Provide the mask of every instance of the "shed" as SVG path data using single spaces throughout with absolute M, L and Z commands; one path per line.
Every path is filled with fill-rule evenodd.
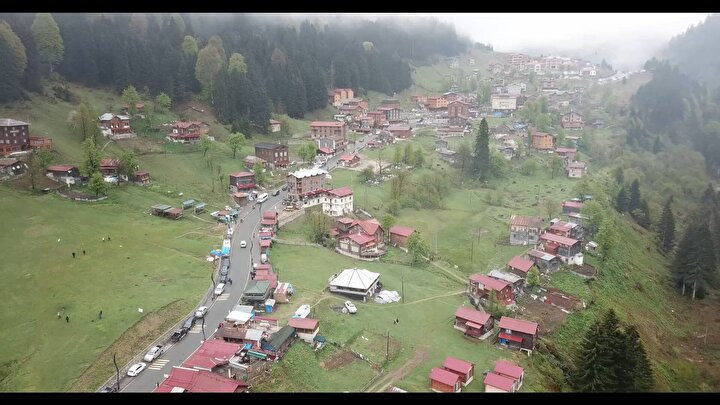
M 504 377 L 514 379 L 514 389 L 515 391 L 519 390 L 522 385 L 524 378 L 524 369 L 512 363 L 502 360 L 497 360 L 493 372 Z
M 182 202 L 182 206 L 183 210 L 187 209 L 191 207 L 195 204 L 196 201 L 194 199 L 190 199 Z
M 458 359 L 454 357 L 448 356 L 443 364 L 443 369 L 444 369 L 458 375 L 463 386 L 467 386 L 474 378 L 474 364 L 463 360 Z
M 460 377 L 456 374 L 441 368 L 433 368 L 430 373 L 430 382 L 432 391 L 439 392 L 461 392 Z
M 284 283 L 279 283 L 275 290 L 273 294 L 273 298 L 275 299 L 277 303 L 287 303 L 290 301 L 289 298 L 292 294 L 290 288 L 290 284 L 283 282 Z
M 269 340 L 263 340 L 260 347 L 264 350 L 272 352 L 279 357 L 287 350 L 297 335 L 295 328 L 288 325 L 286 325 L 271 336 Z
M 291 318 L 288 323 L 288 325 L 295 328 L 299 337 L 303 340 L 311 344 L 319 331 L 319 324 L 318 320 L 313 319 L 309 318 Z
M 514 380 L 510 378 L 497 374 L 493 372 L 489 372 L 485 377 L 484 381 L 485 387 L 485 392 L 514 392 Z

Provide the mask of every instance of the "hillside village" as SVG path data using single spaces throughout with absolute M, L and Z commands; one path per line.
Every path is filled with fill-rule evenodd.
M 608 197 L 599 194 L 599 173 L 606 173 L 586 146 L 615 122 L 595 98 L 602 87 L 643 80 L 647 72 L 619 73 L 607 66 L 566 57 L 483 51 L 482 63 L 476 51 L 442 59 L 435 65 L 459 74 L 444 92 L 423 91 L 419 85 L 392 95 L 345 87 L 325 89 L 328 105 L 300 120 L 275 112 L 266 123 L 265 134 L 240 134 L 217 122 L 208 103 L 200 97 L 171 108 L 128 85 L 120 102 L 114 94 L 102 112 L 74 106 L 65 131 L 95 134 L 81 146 L 67 135 L 52 135 L 43 114 L 8 115 L 12 108 L 0 109 L 0 178 L 6 190 L 22 190 L 82 212 L 119 205 L 133 226 L 163 229 L 158 255 L 188 255 L 183 274 L 194 290 L 183 297 L 184 306 L 125 352 L 117 367 L 95 361 L 79 378 L 75 389 L 109 392 L 265 392 L 288 391 L 443 392 L 525 392 L 546 390 L 560 371 L 548 363 L 568 357 L 557 348 L 585 324 L 598 296 L 592 290 L 601 280 L 609 250 L 595 211 Z M 473 170 L 483 138 L 487 139 L 488 168 L 478 181 Z M 119 238 L 112 226 L 102 225 L 102 250 Z M 87 258 L 84 240 L 72 251 L 71 264 Z M 180 248 L 168 246 L 192 233 L 199 235 Z M 57 314 L 58 322 L 71 323 L 64 307 Z M 649 252 L 641 240 L 625 248 Z M 478 90 L 462 90 L 464 80 L 476 82 Z M 124 245 L 143 237 L 122 235 Z M 137 254 L 130 248 L 126 256 L 129 264 Z M 94 322 L 105 322 L 102 309 Z M 172 297 L 184 296 L 179 286 Z

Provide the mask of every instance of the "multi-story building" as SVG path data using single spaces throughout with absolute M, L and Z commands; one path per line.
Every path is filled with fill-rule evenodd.
M 317 168 L 310 169 L 301 169 L 287 175 L 288 197 L 294 201 L 302 201 L 312 197 L 320 197 L 325 191 L 325 187 L 326 177 L 328 173 L 324 170 Z
M 259 143 L 255 145 L 255 156 L 256 156 L 277 167 L 286 167 L 289 163 L 288 146 L 274 143 Z
M 493 94 L 491 97 L 491 102 L 492 110 L 497 111 L 515 111 L 517 108 L 517 96 L 510 95 L 506 94 Z
M 353 212 L 353 191 L 348 187 L 342 187 L 336 189 L 328 190 L 324 201 L 323 202 L 323 212 L 327 215 L 335 217 L 339 217 Z
M 12 152 L 20 151 L 28 149 L 29 145 L 29 126 L 30 124 L 12 119 L 0 119 L 0 152 L 2 155 L 6 155 Z
M 342 149 L 348 144 L 347 133 L 347 126 L 345 122 L 331 121 L 315 121 L 310 124 L 310 137 L 314 140 L 329 139 L 333 141 L 333 149 Z M 327 147 L 327 145 L 322 145 L 318 142 L 318 147 Z

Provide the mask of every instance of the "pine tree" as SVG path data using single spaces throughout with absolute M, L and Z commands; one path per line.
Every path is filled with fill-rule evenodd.
M 647 229 L 651 226 L 651 220 L 650 216 L 649 207 L 645 199 L 641 199 L 638 209 L 635 212 L 635 218 L 638 224 L 643 227 Z
M 89 185 L 89 189 L 95 193 L 96 197 L 102 194 L 107 194 L 107 186 L 101 173 L 97 171 L 91 175 Z
M 626 346 L 627 353 L 629 354 L 630 364 L 628 364 L 630 381 L 627 391 L 632 392 L 643 392 L 651 390 L 654 386 L 654 377 L 651 365 L 638 332 L 634 325 L 630 325 L 625 328 Z
M 716 278 L 716 268 L 717 256 L 712 234 L 706 222 L 702 218 L 698 218 L 696 222 L 688 226 L 681 241 L 676 250 L 674 262 L 671 268 L 674 274 L 676 283 L 683 295 L 690 289 L 691 299 L 704 298 L 707 284 L 712 284 Z
M 639 182 L 636 178 L 631 184 L 629 197 L 628 206 L 627 210 L 631 212 L 639 208 L 641 201 L 641 196 L 639 186 Z
M 10 101 L 19 98 L 22 94 L 20 82 L 28 64 L 28 60 L 25 48 L 19 37 L 14 33 L 9 24 L 4 21 L 0 21 L 0 102 Z
M 672 249 L 674 245 L 675 227 L 675 223 L 671 205 L 671 199 L 669 198 L 666 202 L 661 217 L 659 228 L 659 233 L 661 249 L 667 253 Z
M 572 384 L 577 391 L 584 392 L 605 392 L 611 390 L 612 376 L 612 365 L 607 356 L 607 345 L 602 339 L 604 332 L 600 321 L 596 321 L 586 333 L 581 344 L 581 349 L 574 362 L 574 371 L 572 375 Z
M 624 185 L 620 190 L 616 198 L 616 207 L 618 211 L 619 212 L 623 213 L 628 211 L 628 204 L 629 206 L 627 194 Z
M 617 392 L 627 392 L 630 386 L 629 382 L 631 370 L 628 365 L 632 363 L 632 359 L 626 348 L 626 338 L 624 333 L 621 329 L 620 321 L 613 309 L 609 309 L 602 318 L 602 333 L 600 339 L 603 340 L 607 348 L 607 359 L 612 365 L 612 377 L 610 381 L 610 390 Z
M 43 61 L 49 64 L 51 74 L 53 71 L 53 66 L 58 63 L 63 59 L 64 49 L 63 40 L 58 26 L 50 13 L 37 13 L 31 27 L 38 54 Z
M 487 180 L 489 176 L 490 163 L 489 142 L 489 128 L 486 119 L 483 118 L 479 127 L 476 138 L 474 164 L 474 173 L 483 181 Z

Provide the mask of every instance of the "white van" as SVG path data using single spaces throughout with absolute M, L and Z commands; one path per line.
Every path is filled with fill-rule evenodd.
M 261 256 L 261 263 L 263 264 L 267 263 L 268 259 L 268 258 L 266 253 L 262 253 Z
M 269 197 L 267 193 L 261 193 L 257 198 L 257 203 L 262 203 L 268 200 Z
M 225 284 L 225 283 L 218 283 L 214 291 L 215 296 L 220 295 L 224 292 Z

